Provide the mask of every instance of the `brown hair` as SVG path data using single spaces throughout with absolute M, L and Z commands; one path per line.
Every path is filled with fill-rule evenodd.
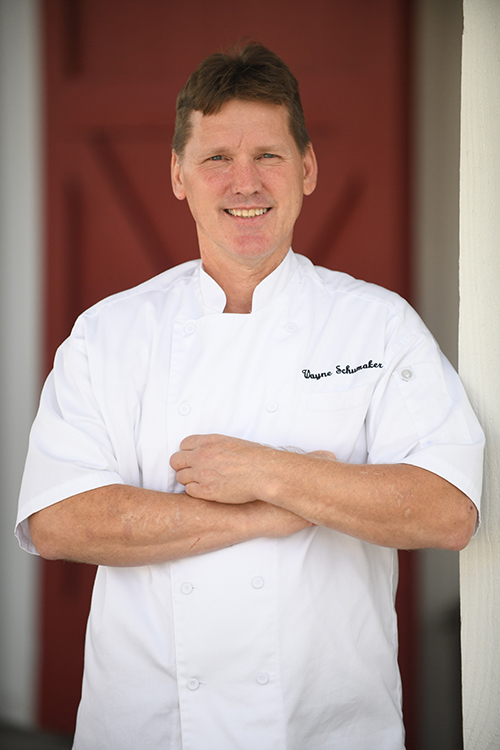
M 206 58 L 192 74 L 177 97 L 175 130 L 172 147 L 181 160 L 187 142 L 190 136 L 191 126 L 190 116 L 192 111 L 201 111 L 203 115 L 217 114 L 225 102 L 233 99 L 263 101 L 288 106 L 290 131 L 302 156 L 310 142 L 306 127 L 299 92 L 298 82 L 285 63 L 274 53 L 259 43 L 249 42 L 226 53 L 215 53 Z

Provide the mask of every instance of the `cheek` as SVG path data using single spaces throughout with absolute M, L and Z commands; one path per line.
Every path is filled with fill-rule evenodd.
M 196 184 L 192 184 L 187 192 L 187 199 L 189 204 L 192 209 L 197 207 L 200 211 L 212 209 L 217 206 L 227 192 L 228 188 L 228 179 L 224 174 L 217 173 L 204 174 L 202 179 L 198 179 Z
M 302 203 L 303 193 L 303 187 L 302 182 L 295 173 L 289 173 L 285 174 L 279 173 L 265 175 L 267 179 L 262 181 L 265 188 L 282 203 L 289 206 L 290 212 L 300 209 Z
M 230 175 L 228 171 L 215 169 L 213 170 L 209 170 L 200 176 L 199 184 L 200 188 L 206 195 L 213 196 L 218 195 L 226 190 L 230 182 Z
M 287 207 L 286 215 L 288 221 L 292 221 L 295 222 L 301 210 L 303 199 L 303 195 L 296 184 L 292 186 L 288 185 L 288 189 L 283 192 L 284 202 Z

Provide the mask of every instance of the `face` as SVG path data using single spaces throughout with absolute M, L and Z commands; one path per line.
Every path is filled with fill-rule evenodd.
M 317 165 L 311 145 L 302 156 L 289 129 L 287 107 L 270 103 L 230 100 L 217 114 L 204 116 L 198 111 L 192 113 L 192 131 L 181 162 L 174 152 L 172 159 L 172 181 L 174 193 L 178 199 L 186 198 L 196 223 L 201 255 L 206 270 L 240 264 L 271 270 L 279 264 L 290 247 L 294 225 L 301 208 L 303 196 L 312 193 L 316 185 Z

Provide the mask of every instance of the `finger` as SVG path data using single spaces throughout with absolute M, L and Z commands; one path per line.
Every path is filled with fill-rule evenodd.
M 193 450 L 198 445 L 199 441 L 202 436 L 198 435 L 191 435 L 184 438 L 181 442 L 179 447 L 181 451 L 186 451 Z
M 195 481 L 193 474 L 189 467 L 187 468 L 183 468 L 177 471 L 176 477 L 178 482 L 186 486 L 186 485 Z
M 180 449 L 190 451 L 205 445 L 209 444 L 215 440 L 213 439 L 219 436 L 208 434 L 196 434 L 185 437 L 180 444 Z
M 217 445 L 222 444 L 236 440 L 235 438 L 231 438 L 227 436 L 215 433 L 213 434 L 196 434 L 188 436 L 182 440 L 179 447 L 183 450 L 193 450 L 197 448 Z
M 196 482 L 190 482 L 185 485 L 185 490 L 188 495 L 194 498 L 206 500 L 211 500 L 211 498 L 207 497 L 206 493 L 202 492 L 202 489 L 200 484 Z
M 170 456 L 170 466 L 176 471 L 187 468 L 191 465 L 192 461 L 191 457 L 189 452 L 183 451 L 178 451 Z

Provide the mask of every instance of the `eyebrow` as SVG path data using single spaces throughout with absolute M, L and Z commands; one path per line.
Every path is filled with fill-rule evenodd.
M 230 153 L 233 149 L 226 145 L 226 146 L 220 144 L 213 147 L 201 148 L 197 155 L 200 158 L 220 154 L 226 152 Z M 290 150 L 283 144 L 273 143 L 275 144 L 269 144 L 258 146 L 252 150 L 258 153 L 277 153 Z

